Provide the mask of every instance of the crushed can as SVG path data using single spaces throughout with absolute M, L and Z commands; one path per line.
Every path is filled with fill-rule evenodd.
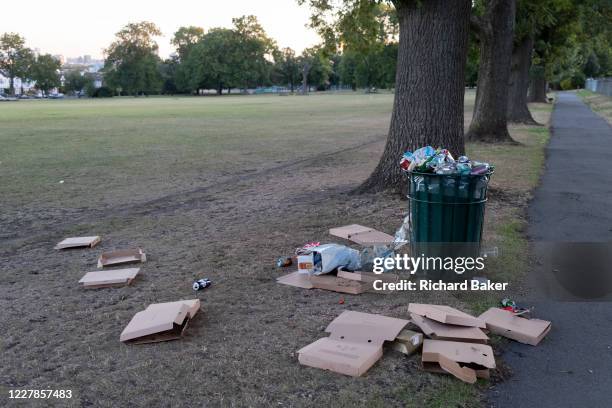
M 212 283 L 212 281 L 211 280 L 207 278 L 202 278 L 204 279 L 200 279 L 194 282 L 192 286 L 194 291 L 198 291 L 203 289 L 211 285 Z

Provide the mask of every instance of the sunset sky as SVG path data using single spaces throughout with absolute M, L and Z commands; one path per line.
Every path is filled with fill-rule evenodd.
M 146 20 L 151 21 L 160 27 L 164 36 L 158 39 L 161 57 L 167 57 L 173 50 L 169 40 L 178 27 L 189 25 L 201 26 L 207 30 L 213 27 L 230 27 L 232 18 L 250 14 L 257 16 L 268 35 L 275 39 L 280 47 L 291 47 L 298 52 L 318 42 L 318 37 L 314 31 L 304 26 L 308 23 L 309 11 L 306 6 L 298 6 L 296 0 L 227 0 L 223 1 L 201 0 L 176 0 L 170 1 L 148 0 L 108 0 L 101 2 L 86 2 L 74 0 L 34 0 L 27 3 L 27 11 L 17 6 L 13 8 L 12 15 L 4 15 L 0 27 L 0 32 L 17 32 L 24 36 L 29 47 L 39 48 L 42 53 L 59 54 L 69 58 L 87 54 L 100 59 L 103 55 L 103 50 L 113 39 L 114 35 L 124 24 Z

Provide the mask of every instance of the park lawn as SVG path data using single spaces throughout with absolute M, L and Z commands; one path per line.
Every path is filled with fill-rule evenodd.
M 363 378 L 355 379 L 298 365 L 296 350 L 324 335 L 323 328 L 343 310 L 349 309 L 406 318 L 408 302 L 441 302 L 476 311 L 499 300 L 490 296 L 464 297 L 446 293 L 342 296 L 332 292 L 300 290 L 275 284 L 274 278 L 286 272 L 275 268 L 275 259 L 308 241 L 329 241 L 328 228 L 349 223 L 364 223 L 391 233 L 400 225 L 406 209 L 406 198 L 393 194 L 348 194 L 372 171 L 383 149 L 392 105 L 392 94 L 347 94 L 292 96 L 115 98 L 104 100 L 25 101 L 0 105 L 0 169 L 7 183 L 0 185 L 2 199 L 0 264 L 0 322 L 5 329 L 3 388 L 73 388 L 75 405 L 118 406 L 128 398 L 134 405 L 169 406 L 183 398 L 209 406 L 334 405 L 463 407 L 480 406 L 484 382 L 472 387 L 449 377 L 420 371 L 418 358 L 389 351 Z M 487 210 L 486 245 L 500 247 L 500 258 L 493 263 L 491 273 L 498 277 L 515 279 L 525 271 L 524 209 L 541 170 L 547 127 L 515 126 L 510 130 L 520 146 L 468 144 L 468 153 L 476 159 L 489 161 L 497 165 Z M 184 340 L 145 346 L 125 346 L 118 341 L 119 334 L 134 313 L 150 303 L 195 297 L 202 299 L 202 313 L 192 321 Z M 84 291 L 75 284 L 84 272 L 93 269 L 99 250 L 138 245 L 146 249 L 150 258 L 132 287 Z M 59 252 L 51 249 L 64 235 L 101 234 L 104 241 L 94 250 Z M 194 278 L 211 277 L 213 286 L 195 295 L 190 286 Z M 546 124 L 552 105 L 533 106 L 536 119 Z M 470 117 L 475 93 L 466 93 L 466 124 Z M 29 310 L 25 318 L 19 318 L 21 310 Z

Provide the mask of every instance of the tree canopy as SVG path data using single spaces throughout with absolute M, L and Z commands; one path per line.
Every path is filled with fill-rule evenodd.
M 154 38 L 161 35 L 161 31 L 154 23 L 146 22 L 130 23 L 116 34 L 116 39 L 105 51 L 106 57 L 104 69 L 106 83 L 111 87 L 122 93 L 133 95 L 159 92 L 162 82 L 158 67 L 160 60 L 157 54 L 158 46 Z

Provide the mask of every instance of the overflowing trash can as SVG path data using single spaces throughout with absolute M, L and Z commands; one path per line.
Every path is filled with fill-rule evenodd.
M 412 153 L 407 151 L 403 156 L 400 164 L 407 174 L 409 183 L 408 193 L 410 220 L 410 242 L 413 255 L 453 257 L 478 257 L 480 253 L 488 184 L 495 169 L 487 163 L 472 161 L 464 155 L 455 160 L 447 149 L 437 149 L 427 146 Z

